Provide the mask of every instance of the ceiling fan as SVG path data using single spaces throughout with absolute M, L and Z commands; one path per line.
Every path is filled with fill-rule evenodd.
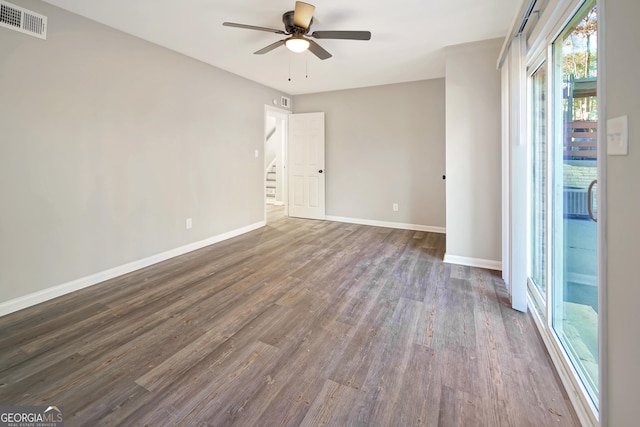
M 314 31 L 309 34 L 311 26 L 313 22 L 313 14 L 315 10 L 315 6 L 304 2 L 296 1 L 295 6 L 295 10 L 284 13 L 282 18 L 285 30 L 281 30 L 257 26 L 248 25 L 229 22 L 223 22 L 224 26 L 255 30 L 291 36 L 287 38 L 271 44 L 253 53 L 259 55 L 267 53 L 284 44 L 290 50 L 294 52 L 303 52 L 308 49 L 321 60 L 329 59 L 332 55 L 313 40 L 309 39 L 309 36 L 316 39 L 338 39 L 361 40 L 370 40 L 372 34 L 368 31 Z

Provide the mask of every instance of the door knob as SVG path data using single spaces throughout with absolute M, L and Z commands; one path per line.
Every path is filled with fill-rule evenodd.
M 317 172 L 322 173 L 323 173 L 323 170 L 321 169 Z

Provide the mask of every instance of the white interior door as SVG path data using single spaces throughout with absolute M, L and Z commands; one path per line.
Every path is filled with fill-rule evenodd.
M 289 118 L 289 163 L 289 216 L 312 219 L 325 219 L 325 176 L 324 171 L 325 149 L 324 120 L 324 112 L 316 113 L 292 114 Z

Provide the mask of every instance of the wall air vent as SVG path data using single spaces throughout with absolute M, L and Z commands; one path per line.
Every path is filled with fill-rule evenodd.
M 282 96 L 281 99 L 281 106 L 284 107 L 289 108 L 290 106 L 290 99 L 286 97 Z
M 46 40 L 47 17 L 12 4 L 3 0 L 0 0 L 0 26 L 34 36 Z

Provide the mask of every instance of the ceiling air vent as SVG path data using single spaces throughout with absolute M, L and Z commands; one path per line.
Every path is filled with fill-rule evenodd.
M 18 6 L 14 5 L 3 0 L 0 0 L 0 27 L 11 29 L 43 39 L 46 39 L 47 17 L 43 15 L 33 12 Z

